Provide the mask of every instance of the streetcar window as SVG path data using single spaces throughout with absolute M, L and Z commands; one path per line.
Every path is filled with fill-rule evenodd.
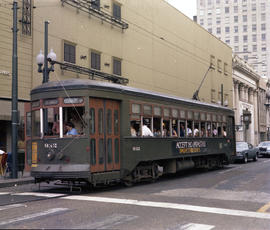
M 107 134 L 111 135 L 112 133 L 112 113 L 111 109 L 108 109 L 107 112 L 107 128 L 106 126 L 107 130 Z
M 140 121 L 134 120 L 130 122 L 130 128 L 131 130 L 130 129 L 131 136 L 138 136 L 140 132 Z
M 226 124 L 223 124 L 222 131 L 222 133 L 223 137 L 227 137 L 227 129 Z
M 201 122 L 201 131 L 200 134 L 201 132 L 201 137 L 206 137 L 206 122 Z
M 216 123 L 212 123 L 212 133 L 213 137 L 217 137 L 218 134 L 217 125 Z
M 95 134 L 95 108 L 90 108 L 90 125 L 89 123 L 90 127 L 90 134 Z
M 178 116 L 178 110 L 176 109 L 172 109 L 172 117 L 174 118 L 178 118 L 179 114 Z
M 200 126 L 199 122 L 194 122 L 194 131 L 193 136 L 195 137 L 199 137 L 200 135 Z
M 103 109 L 100 108 L 98 111 L 98 126 L 99 134 L 103 134 Z
M 113 161 L 112 156 L 113 158 L 112 153 L 112 140 L 113 139 L 109 138 L 107 140 L 107 146 L 108 160 L 107 159 L 108 163 L 112 163 L 112 159 Z
M 140 114 L 141 112 L 141 105 L 137 104 L 132 104 L 132 113 L 135 114 Z
M 40 123 L 40 110 L 34 110 L 36 111 L 32 111 L 32 133 L 34 137 L 39 137 L 41 136 Z
M 193 135 L 193 121 L 189 121 L 191 120 L 187 121 L 187 127 L 186 134 L 188 137 L 192 137 Z
M 58 117 L 59 112 L 59 108 L 45 108 L 47 109 L 43 109 L 43 116 L 44 134 L 46 136 L 59 135 L 59 115 Z
M 206 133 L 207 137 L 212 137 L 212 130 L 211 126 L 212 128 L 211 123 L 212 122 L 208 122 L 206 123 L 207 131 Z
M 152 115 L 152 106 L 148 105 L 144 105 L 143 107 L 144 115 Z
M 172 121 L 172 137 L 178 137 L 179 129 L 178 123 L 179 125 L 178 120 L 174 119 Z
M 32 108 L 39 107 L 40 107 L 40 100 L 36 100 L 38 101 L 33 101 L 31 104 Z
M 186 135 L 186 122 L 184 121 L 180 121 L 180 137 L 185 137 Z
M 119 139 L 117 138 L 116 137 L 114 145 L 115 149 L 115 162 L 116 164 L 119 163 Z
M 154 109 L 154 116 L 157 116 L 161 117 L 161 107 L 159 107 L 155 106 Z
M 182 119 L 186 119 L 186 112 L 182 110 L 180 112 L 180 118 Z
M 104 143 L 103 139 L 99 139 L 99 149 L 98 147 L 99 151 L 99 164 L 103 164 L 104 162 Z
M 96 141 L 93 137 L 90 141 L 90 157 L 91 165 L 95 165 L 96 163 Z
M 43 101 L 43 103 L 45 106 L 56 105 L 58 104 L 58 99 L 56 98 L 54 99 L 47 99 Z
M 114 110 L 114 134 L 117 135 L 118 135 L 119 131 L 119 115 L 118 110 Z
M 153 132 L 154 136 L 159 137 L 161 136 L 161 118 L 159 117 L 154 117 L 153 120 L 153 124 L 154 134 Z
M 74 126 L 74 127 L 77 131 L 79 135 L 81 135 L 85 133 L 86 124 L 87 124 L 85 120 L 85 108 L 81 106 L 82 107 L 78 107 L 72 106 L 74 107 L 64 107 L 63 110 L 63 123 L 71 122 Z M 67 130 L 66 131 L 64 126 L 64 132 L 62 133 L 66 134 Z
M 170 120 L 163 120 L 163 126 L 162 135 L 163 137 L 167 137 L 170 136 L 170 129 L 171 131 L 170 126 Z

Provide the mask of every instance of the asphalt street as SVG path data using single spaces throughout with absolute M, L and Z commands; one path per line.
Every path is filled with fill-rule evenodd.
M 187 171 L 173 175 L 164 176 L 155 183 L 141 183 L 129 188 L 119 185 L 110 186 L 93 189 L 85 189 L 81 192 L 77 191 L 70 192 L 68 188 L 49 184 L 41 184 L 40 190 L 38 185 L 30 184 L 0 189 L 0 229 L 20 229 L 24 228 L 31 229 L 116 229 L 163 229 L 167 230 L 218 229 L 249 229 L 256 230 L 270 229 L 270 184 L 269 180 L 270 170 L 270 159 L 261 158 L 256 162 L 250 162 L 246 164 L 233 164 L 219 170 L 206 171 L 200 170 Z

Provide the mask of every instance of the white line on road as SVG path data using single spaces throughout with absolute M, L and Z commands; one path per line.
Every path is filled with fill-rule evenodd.
M 121 204 L 132 205 L 148 207 L 163 208 L 181 210 L 188 211 L 201 212 L 208 213 L 225 215 L 234 216 L 246 217 L 262 219 L 270 219 L 270 214 L 268 213 L 262 213 L 247 211 L 237 210 L 227 209 L 208 207 L 189 205 L 174 203 L 161 202 L 143 201 L 127 199 L 108 198 L 104 197 L 97 197 L 77 196 L 66 196 L 68 197 L 63 197 L 59 199 L 77 200 L 86 201 L 101 202 L 108 203 Z
M 8 195 L 12 193 L 9 192 L 0 192 L 0 195 Z
M 7 224 L 11 224 L 22 221 L 33 219 L 39 217 L 53 214 L 69 210 L 70 209 L 64 208 L 53 208 L 55 209 L 50 209 L 46 211 L 32 214 L 8 220 L 0 222 L 0 226 L 7 225 Z
M 11 195 L 17 195 L 28 196 L 32 196 L 45 197 L 52 198 L 64 196 L 67 194 L 61 194 L 57 193 L 59 194 L 50 193 L 46 193 L 30 192 L 26 192 L 22 193 L 15 193 Z
M 26 206 L 22 204 L 13 204 L 11 205 L 1 206 L 0 209 L 0 211 L 9 209 L 13 208 L 24 207 Z
M 188 223 L 190 224 L 187 224 L 183 226 L 181 226 L 180 230 L 210 230 L 214 228 L 216 226 L 210 225 L 198 224 L 192 223 Z

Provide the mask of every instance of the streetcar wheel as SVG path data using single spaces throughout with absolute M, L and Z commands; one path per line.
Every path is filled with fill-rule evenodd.
M 130 181 L 123 181 L 123 184 L 127 187 L 132 187 L 134 184 L 134 182 Z

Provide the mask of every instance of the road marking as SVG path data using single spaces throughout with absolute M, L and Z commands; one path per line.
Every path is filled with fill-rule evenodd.
M 270 201 L 269 203 L 260 208 L 257 212 L 265 213 L 270 207 Z
M 9 209 L 13 208 L 24 207 L 26 206 L 22 204 L 13 204 L 11 205 L 1 206 L 0 209 L 0 211 Z
M 93 223 L 94 222 L 89 223 L 89 225 L 78 226 L 75 228 L 82 229 L 112 229 L 117 225 L 119 225 L 133 220 L 138 218 L 138 216 L 127 215 L 119 214 L 113 214 L 115 215 L 107 216 L 106 216 L 104 220 L 97 221 Z
M 270 160 L 264 160 L 263 163 L 265 163 L 270 162 Z
M 46 211 L 32 214 L 8 220 L 0 222 L 0 226 L 16 223 L 22 221 L 28 220 L 36 218 L 43 216 L 49 215 L 62 212 L 69 210 L 70 209 L 64 208 L 53 208 L 55 209 L 50 209 Z
M 163 208 L 180 210 L 189 211 L 200 212 L 216 214 L 245 217 L 263 219 L 270 219 L 270 214 L 268 213 L 263 213 L 247 211 L 228 209 L 216 208 L 212 207 L 208 207 L 189 205 L 174 203 L 161 202 L 143 201 L 127 199 L 108 198 L 104 197 L 96 197 L 76 196 L 66 196 L 68 197 L 63 197 L 59 199 L 77 200 L 86 201 L 101 202 L 108 203 L 121 204 L 132 205 L 148 207 Z
M 234 171 L 238 169 L 242 168 L 242 166 L 237 166 L 235 167 L 234 167 L 230 169 L 224 169 L 221 171 L 217 173 L 222 174 L 229 172 Z
M 52 198 L 64 196 L 67 194 L 60 194 L 50 193 L 46 193 L 30 192 L 26 192 L 22 193 L 15 193 L 11 195 L 18 195 L 33 196 L 44 197 L 51 198 Z
M 0 192 L 0 195 L 8 195 L 12 193 L 9 192 Z
M 216 226 L 210 225 L 198 224 L 192 223 L 188 223 L 190 224 L 187 224 L 183 226 L 181 226 L 180 230 L 210 230 L 214 228 Z

